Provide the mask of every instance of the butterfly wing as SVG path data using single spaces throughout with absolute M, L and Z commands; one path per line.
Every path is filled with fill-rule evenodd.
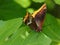
M 46 4 L 43 4 L 41 8 L 40 8 L 31 15 L 28 13 L 26 15 L 23 21 L 24 21 L 25 24 L 30 26 L 30 28 L 36 30 L 37 31 L 41 31 L 44 20 L 46 12 Z
M 38 28 L 37 27 L 36 31 L 40 31 L 42 28 L 42 27 L 44 20 L 46 12 L 46 8 L 47 10 L 46 5 L 47 4 L 43 4 L 41 8 L 36 11 L 37 13 L 36 12 L 34 16 L 33 14 L 34 20 Z

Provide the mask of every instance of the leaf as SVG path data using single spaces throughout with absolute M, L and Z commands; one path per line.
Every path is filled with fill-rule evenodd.
M 53 41 L 52 40 L 51 45 L 60 45 L 60 43 L 58 42 Z
M 14 19 L 19 17 L 23 17 L 25 15 L 26 11 L 26 9 L 22 8 L 18 3 L 13 1 L 14 0 L 3 0 L 5 1 L 1 0 L 0 1 L 1 1 L 0 10 L 0 19 L 3 20 L 7 20 Z
M 57 21 L 55 17 L 50 14 L 47 14 L 46 16 L 45 25 L 46 25 L 43 30 L 44 33 L 54 41 L 59 42 L 60 40 L 60 26 Z
M 1 33 L 0 34 L 0 45 L 46 45 L 44 44 L 49 45 L 51 43 L 51 39 L 46 36 L 46 35 L 41 32 L 41 33 L 36 32 L 32 30 L 27 26 L 25 25 L 20 25 L 23 24 L 22 21 L 22 19 L 20 18 L 16 18 L 18 19 L 14 19 L 6 21 L 5 22 L 5 27 L 4 25 L 2 30 L 4 31 Z M 19 29 L 19 27 L 20 27 L 20 28 Z M 28 30 L 27 31 L 27 29 L 28 29 Z M 48 42 L 48 43 L 47 44 L 47 42 Z
M 45 1 L 46 0 L 34 0 L 32 1 L 41 3 Z
M 60 0 L 54 0 L 56 4 L 60 5 Z
M 31 14 L 35 11 L 34 10 L 33 8 L 28 8 L 27 11 L 28 12 Z
M 58 44 L 56 45 L 59 45 L 60 43 L 60 19 L 56 18 L 51 14 L 47 14 L 45 19 L 44 26 L 43 28 L 42 26 L 42 31 L 41 32 L 37 32 L 29 28 L 30 27 L 26 25 L 22 22 L 22 20 L 23 22 L 22 17 L 24 17 L 26 9 L 23 9 L 28 7 L 31 8 L 28 6 L 30 6 L 29 2 L 32 3 L 29 1 L 26 0 L 26 2 L 23 0 L 3 0 L 5 1 L 0 0 L 1 1 L 0 4 L 0 45 L 50 45 L 55 43 L 55 45 L 57 41 Z M 50 2 L 46 4 L 50 5 L 49 4 L 51 5 L 52 4 L 52 6 L 50 8 L 54 7 L 54 5 L 55 4 L 51 3 Z M 33 11 L 30 9 L 27 10 L 30 12 L 30 10 L 32 14 Z M 36 6 L 38 7 L 39 6 L 35 5 L 35 3 L 33 4 Z M 36 0 L 36 1 L 40 3 L 38 0 Z M 43 0 L 40 1 L 43 2 Z M 35 8 L 37 7 L 33 7 Z M 22 2 L 19 2 L 20 1 Z M 23 5 L 25 6 L 22 6 Z M 53 41 L 55 42 L 52 42 Z
M 60 25 L 60 19 L 57 19 L 58 25 Z
M 5 44 L 9 45 L 7 44 L 14 45 L 48 45 L 52 42 L 51 41 L 47 36 L 42 33 L 37 33 L 33 31 L 32 31 L 29 33 L 29 30 L 26 29 L 26 26 L 23 27 L 19 29 L 21 30 L 17 30 L 17 31 L 11 39 L 12 40 L 6 41 L 9 42 Z M 30 35 L 27 36 L 26 33 Z M 29 29 L 28 26 L 27 28 Z M 45 41 L 44 42 L 44 40 L 45 40 Z M 47 42 L 48 42 L 48 43 L 47 44 Z
M 50 10 L 54 9 L 55 5 L 53 1 L 51 0 L 47 0 L 45 1 L 48 9 Z
M 16 32 L 17 30 L 21 24 L 22 24 L 21 19 L 18 18 L 16 19 L 5 21 L 5 25 L 3 26 L 2 27 L 0 30 L 2 30 L 0 34 L 0 45 L 2 45 L 7 41 L 8 41 L 10 37 L 14 34 L 15 30 Z
M 30 0 L 13 0 L 15 1 L 19 4 L 24 8 L 25 8 L 29 7 L 31 3 Z

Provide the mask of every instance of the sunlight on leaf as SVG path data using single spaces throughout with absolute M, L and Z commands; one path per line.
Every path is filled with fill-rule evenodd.
M 29 34 L 27 30 L 26 32 L 26 36 L 29 36 Z
M 28 8 L 27 11 L 28 12 L 31 14 L 35 11 L 34 10 L 33 8 Z
M 25 8 L 29 7 L 31 3 L 30 0 L 13 0 L 22 6 L 24 8 Z
M 54 0 L 56 4 L 59 4 L 60 6 L 60 0 Z
M 6 41 L 10 39 L 10 38 L 13 34 L 19 27 L 22 23 L 21 20 L 23 19 L 18 18 L 17 19 L 13 19 L 11 20 L 5 21 L 5 26 L 3 26 L 2 31 L 0 34 L 0 45 L 4 44 L 5 42 Z M 0 30 L 1 30 L 1 29 L 0 28 Z
M 32 0 L 35 2 L 40 2 L 41 3 L 45 1 L 46 0 Z

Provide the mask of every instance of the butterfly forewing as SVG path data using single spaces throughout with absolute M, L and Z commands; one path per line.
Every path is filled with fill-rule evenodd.
M 34 19 L 36 24 L 38 28 L 35 30 L 38 31 L 42 30 L 42 26 L 45 18 L 46 12 L 47 11 L 46 4 L 43 4 L 41 8 L 37 10 L 37 14 L 36 12 L 35 15 Z
M 42 8 L 40 8 L 31 15 L 27 13 L 27 14 L 24 19 L 23 21 L 26 23 L 24 24 L 28 24 L 26 25 L 30 26 L 30 28 L 35 30 L 39 32 L 40 31 L 41 31 L 44 20 L 47 8 L 46 9 L 46 4 L 44 4 L 40 7 Z

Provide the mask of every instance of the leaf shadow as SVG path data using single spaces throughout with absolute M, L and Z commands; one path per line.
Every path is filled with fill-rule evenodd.
M 60 19 L 60 5 L 56 4 L 55 4 L 54 8 L 51 10 L 48 9 L 47 12 L 51 14 L 53 15 L 51 16 L 53 16 Z
M 21 7 L 18 3 L 13 0 L 0 0 L 0 20 L 8 20 L 20 17 L 23 17 L 25 15 L 26 11 L 26 9 Z
M 53 16 L 54 16 L 60 19 L 60 5 L 57 5 L 56 3 L 54 10 L 52 12 Z

